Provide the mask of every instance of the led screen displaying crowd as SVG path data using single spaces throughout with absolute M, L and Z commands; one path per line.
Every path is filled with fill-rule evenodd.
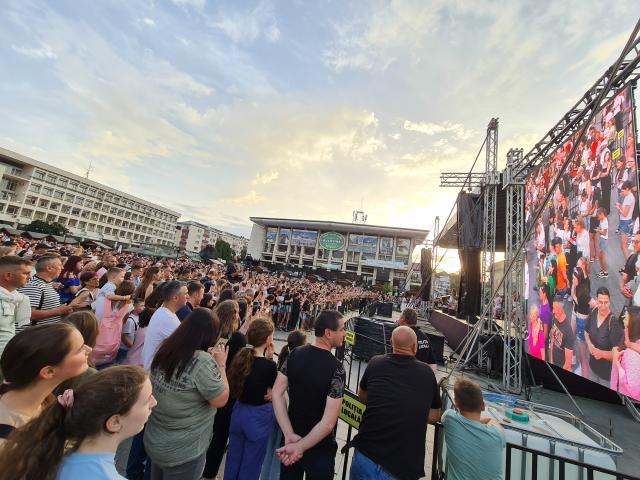
M 528 351 L 531 355 L 640 400 L 640 309 L 640 292 L 638 278 L 640 243 L 640 231 L 638 201 L 638 182 L 632 90 L 628 86 L 610 100 L 587 127 L 586 137 L 578 144 L 579 131 L 530 174 L 525 189 L 526 221 L 528 227 L 541 209 L 541 215 L 535 221 L 535 230 L 527 246 L 525 283 L 528 314 Z M 560 181 L 545 205 L 544 200 L 552 185 L 559 176 Z M 574 158 L 563 172 L 562 167 L 570 154 L 575 150 Z

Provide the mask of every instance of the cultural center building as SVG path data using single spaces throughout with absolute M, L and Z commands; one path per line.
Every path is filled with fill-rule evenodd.
M 299 269 L 328 278 L 359 281 L 372 285 L 390 283 L 395 286 L 401 287 L 412 264 L 412 254 L 416 246 L 421 245 L 429 234 L 428 230 L 325 221 L 251 217 L 252 229 L 247 252 L 267 268 L 284 268 Z

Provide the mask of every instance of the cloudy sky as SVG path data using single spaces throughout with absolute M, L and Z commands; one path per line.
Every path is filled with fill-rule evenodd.
M 491 116 L 500 117 L 500 163 L 510 147 L 530 148 L 545 133 L 615 59 L 640 13 L 638 0 L 536 0 L 296 1 L 130 0 L 90 2 L 68 1 L 3 0 L 0 15 L 0 145 L 82 175 L 93 161 L 92 178 L 181 212 L 186 217 L 248 235 L 250 215 L 350 221 L 352 210 L 362 208 L 368 213 L 369 223 L 431 229 L 436 214 L 446 218 L 456 191 L 438 188 L 440 171 L 469 169 Z

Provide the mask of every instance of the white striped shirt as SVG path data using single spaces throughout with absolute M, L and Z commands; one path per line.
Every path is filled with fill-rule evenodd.
M 37 276 L 33 276 L 29 283 L 18 290 L 29 298 L 31 307 L 43 311 L 54 309 L 60 307 L 60 299 L 58 291 L 54 289 L 51 283 L 44 280 Z M 60 321 L 62 317 L 58 315 L 37 321 L 37 325 L 49 324 Z M 29 326 L 16 326 L 16 331 L 20 331 Z

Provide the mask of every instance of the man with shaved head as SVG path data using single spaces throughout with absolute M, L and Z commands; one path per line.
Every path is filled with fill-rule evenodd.
M 391 341 L 393 353 L 373 357 L 369 362 L 360 382 L 358 395 L 366 405 L 359 431 L 353 442 L 355 450 L 350 476 L 351 480 L 379 478 L 417 479 L 424 476 L 424 463 L 427 423 L 437 423 L 440 418 L 441 402 L 435 375 L 430 366 L 414 358 L 418 349 L 418 339 L 414 330 L 408 326 L 400 326 L 393 330 Z

